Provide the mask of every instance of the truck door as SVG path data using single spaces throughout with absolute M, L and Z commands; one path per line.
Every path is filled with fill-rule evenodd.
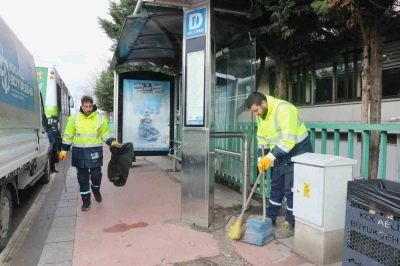
M 40 93 L 41 105 L 41 114 L 42 112 L 41 121 L 41 129 L 40 129 L 38 134 L 39 142 L 39 150 L 40 162 L 38 162 L 38 169 L 42 169 L 44 167 L 48 160 L 49 143 L 47 131 L 48 127 L 47 118 L 44 112 L 44 108 L 43 103 L 42 96 Z

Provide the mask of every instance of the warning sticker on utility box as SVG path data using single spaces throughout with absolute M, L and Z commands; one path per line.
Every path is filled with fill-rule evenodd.
M 306 198 L 310 198 L 310 184 L 306 183 L 304 183 L 303 188 L 303 196 Z

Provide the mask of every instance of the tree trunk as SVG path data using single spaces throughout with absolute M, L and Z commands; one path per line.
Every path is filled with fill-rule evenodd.
M 361 93 L 362 93 L 361 116 L 361 123 L 368 124 L 369 102 L 369 98 L 371 82 L 370 63 L 370 28 L 363 26 L 362 22 L 360 22 L 363 40 L 363 60 L 362 83 L 362 89 Z M 361 158 L 360 169 L 362 174 L 363 164 L 363 155 L 362 157 L 363 152 L 361 152 Z M 365 147 L 361 141 L 361 150 L 363 151 Z
M 285 60 L 281 60 L 277 59 L 279 60 L 275 60 L 276 64 L 276 78 L 275 93 L 275 97 L 285 100 L 287 97 L 287 71 L 286 67 L 287 65 Z
M 370 59 L 370 35 L 368 27 L 363 33 L 363 61 L 362 84 L 362 95 L 361 118 L 361 122 L 367 124 L 368 122 L 369 97 L 371 84 Z
M 381 124 L 381 111 L 382 89 L 382 82 L 383 60 L 383 39 L 379 30 L 377 27 L 371 28 L 371 46 L 370 53 L 371 59 L 370 72 L 371 76 L 370 99 L 370 124 Z M 372 131 L 371 134 L 370 148 L 369 167 L 369 174 L 368 179 L 376 179 L 378 175 L 379 157 L 380 131 Z M 385 167 L 383 164 L 381 167 Z

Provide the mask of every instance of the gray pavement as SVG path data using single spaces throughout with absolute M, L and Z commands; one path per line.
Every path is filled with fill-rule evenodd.
M 67 193 L 63 190 L 60 196 L 48 236 L 40 258 L 39 265 L 54 266 L 59 265 L 72 266 L 74 251 L 75 229 L 77 218 L 77 205 L 80 204 L 79 197 L 79 186 L 77 182 L 75 168 L 70 167 L 67 176 Z M 222 255 L 214 258 L 208 258 L 206 262 L 202 259 L 190 262 L 175 264 L 179 265 L 248 265 L 246 261 L 239 256 L 233 256 L 237 254 L 229 250 Z M 145 159 L 155 165 L 162 170 L 178 180 L 181 180 L 181 172 L 175 172 L 171 172 L 172 161 L 164 157 L 146 157 Z M 232 200 L 240 203 L 242 199 L 241 195 L 217 183 L 215 187 L 216 190 L 215 197 L 220 198 L 219 203 L 222 207 L 225 205 L 222 199 L 228 198 L 232 199 L 226 204 L 230 206 Z M 293 249 L 293 237 L 281 242 L 284 245 Z M 223 231 L 219 231 L 215 234 L 221 234 L 220 239 L 226 239 L 225 235 Z M 257 201 L 252 201 L 253 205 L 258 207 L 262 205 Z M 335 264 L 335 266 L 342 265 L 339 263 Z M 282 221 L 284 217 L 279 217 Z M 312 264 L 302 264 L 305 265 L 314 265 Z
M 70 167 L 68 172 L 66 181 L 67 191 L 63 190 L 59 199 L 52 224 L 44 247 L 38 265 L 54 266 L 59 265 L 67 266 L 72 264 L 74 243 L 75 229 L 77 214 L 77 209 L 79 190 L 79 186 L 76 177 L 76 172 L 75 168 Z

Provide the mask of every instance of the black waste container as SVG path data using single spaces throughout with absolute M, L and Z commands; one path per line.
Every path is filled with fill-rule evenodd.
M 356 180 L 348 182 L 346 214 L 344 236 L 343 256 L 342 265 L 363 265 L 368 266 L 377 265 L 400 266 L 400 183 L 386 180 Z

